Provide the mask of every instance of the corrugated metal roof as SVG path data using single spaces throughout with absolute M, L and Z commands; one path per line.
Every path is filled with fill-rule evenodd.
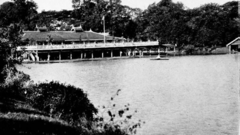
M 45 41 L 47 40 L 49 36 L 54 40 L 52 41 L 79 41 L 79 40 L 83 41 L 87 41 L 87 40 L 91 41 L 95 41 L 104 40 L 104 36 L 101 34 L 95 32 L 89 31 L 80 32 L 70 31 L 47 31 L 43 32 L 37 31 L 24 31 L 24 36 L 23 34 L 22 40 L 32 40 L 32 39 L 36 41 Z M 109 36 L 105 36 L 106 40 L 113 40 L 115 39 L 124 40 L 124 38 L 115 37 Z

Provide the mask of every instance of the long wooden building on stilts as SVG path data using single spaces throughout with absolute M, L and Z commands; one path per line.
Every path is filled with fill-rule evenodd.
M 159 52 L 159 41 L 149 41 L 141 42 L 143 41 L 138 42 L 128 41 L 122 37 L 118 37 L 110 36 L 105 34 L 95 32 L 91 30 L 85 31 L 80 27 L 73 27 L 71 31 L 48 31 L 46 27 L 38 27 L 36 31 L 24 31 L 22 38 L 23 44 L 16 49 L 20 52 L 16 57 L 19 57 L 22 52 L 24 52 L 24 54 L 20 56 L 27 62 L 60 62 L 64 61 L 85 60 L 90 60 L 108 58 L 136 57 L 142 57 L 145 55 L 153 55 Z

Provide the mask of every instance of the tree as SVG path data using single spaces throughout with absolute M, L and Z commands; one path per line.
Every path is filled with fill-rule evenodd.
M 139 36 L 146 39 L 143 40 L 149 39 L 156 40 L 160 38 L 161 38 L 163 42 L 170 43 L 172 43 L 176 41 L 176 39 L 181 39 L 180 36 L 184 30 L 185 26 L 185 22 L 186 20 L 184 18 L 185 12 L 183 8 L 183 4 L 179 3 L 174 3 L 170 0 L 163 0 L 158 3 L 154 3 L 149 6 L 147 10 L 142 13 L 137 19 L 137 21 L 141 23 L 138 24 L 140 24 L 138 28 L 139 30 L 142 30 L 143 35 Z M 141 31 L 140 32 L 137 33 L 141 33 Z
M 3 3 L 0 7 L 0 16 L 5 19 L 0 19 L 0 27 L 1 25 L 0 32 L 0 78 L 1 96 L 8 94 L 8 96 L 11 96 L 16 98 L 20 98 L 21 96 L 20 86 L 22 86 L 23 82 L 29 79 L 29 76 L 27 76 L 23 73 L 16 70 L 15 64 L 17 64 L 21 63 L 21 59 L 17 59 L 17 54 L 16 50 L 17 46 L 21 45 L 21 40 L 22 30 L 26 26 L 27 26 L 26 22 L 28 21 L 28 17 L 30 16 L 27 12 L 30 6 L 26 6 L 26 5 L 30 3 L 25 1 L 14 0 L 16 1 Z
M 7 2 L 3 3 L 0 7 L 0 17 L 4 19 L 1 19 L 0 21 L 0 25 L 3 26 L 7 26 L 11 24 L 12 23 L 19 23 L 23 29 L 30 29 L 33 27 L 35 27 L 33 23 L 32 22 L 35 18 L 37 14 L 37 5 L 34 1 L 20 0 L 13 0 L 13 2 Z
M 136 39 L 147 40 L 149 39 L 154 40 L 161 38 L 163 43 L 170 43 L 174 44 L 187 45 L 191 44 L 197 46 L 209 46 L 209 47 L 217 45 L 220 46 L 225 46 L 229 42 L 234 39 L 239 35 L 240 28 L 238 23 L 240 19 L 237 12 L 238 2 L 234 1 L 233 2 L 229 2 L 221 6 L 217 4 L 212 3 L 204 5 L 198 8 L 190 9 L 185 9 L 183 3 L 174 3 L 170 0 L 163 0 L 159 2 L 151 4 L 147 9 L 137 16 L 135 20 L 136 24 L 138 24 L 136 30 Z
M 11 24 L 10 26 L 6 27 L 2 27 L 0 30 L 0 75 L 0 84 L 4 82 L 7 77 L 12 75 L 13 74 L 17 71 L 14 64 L 15 64 L 16 60 L 15 62 L 14 56 L 13 58 L 17 46 L 20 45 L 20 38 L 21 30 L 19 25 L 15 24 Z
M 203 46 L 212 46 L 219 45 L 224 46 L 229 42 L 235 38 L 236 38 L 238 31 L 237 24 L 234 18 L 236 17 L 237 19 L 237 10 L 232 7 L 224 7 L 227 5 L 220 6 L 216 4 L 212 3 L 208 4 L 206 4 L 198 8 L 193 10 L 189 10 L 188 12 L 191 13 L 190 18 L 187 24 L 190 29 L 192 34 L 190 36 L 191 41 L 195 44 Z M 229 5 L 234 5 L 234 4 L 226 4 Z M 235 8 L 237 4 L 235 2 L 235 4 Z
M 0 25 L 2 26 L 6 26 L 10 24 L 11 22 L 15 22 L 17 21 L 16 19 L 16 15 L 15 6 L 13 2 L 6 2 L 1 5 L 0 6 L 0 18 L 2 18 L 0 21 Z
M 222 26 L 224 26 L 224 33 L 221 38 L 223 39 L 223 43 L 226 44 L 228 43 L 237 37 L 240 36 L 239 31 L 240 33 L 240 16 L 238 14 L 238 2 L 236 1 L 231 1 L 233 2 L 228 2 L 222 5 L 223 11 L 224 21 Z
M 77 0 L 78 1 L 73 0 L 73 5 L 81 3 L 79 7 L 74 9 L 73 13 L 73 17 L 76 21 L 80 20 L 83 27 L 83 29 L 87 30 L 91 29 L 94 31 L 99 32 L 103 32 L 102 19 L 103 16 L 105 16 L 105 26 L 106 32 L 110 32 L 110 35 L 115 36 L 129 38 L 134 39 L 136 35 L 135 32 L 137 26 L 134 20 L 138 14 L 141 14 L 138 12 L 142 12 L 138 9 L 133 9 L 127 6 L 125 6 L 121 5 L 121 0 L 114 0 L 106 1 L 102 0 L 88 1 L 82 1 L 82 4 L 81 2 Z

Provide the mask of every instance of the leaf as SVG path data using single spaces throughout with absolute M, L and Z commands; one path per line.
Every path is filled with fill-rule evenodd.
M 124 113 L 124 110 L 120 110 L 118 113 L 121 118 Z
M 112 116 L 112 115 L 111 111 L 108 111 L 108 114 L 111 118 Z
M 131 119 L 132 115 L 129 115 L 125 117 L 129 118 L 127 119 Z

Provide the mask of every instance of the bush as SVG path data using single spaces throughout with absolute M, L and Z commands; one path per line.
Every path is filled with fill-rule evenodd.
M 24 93 L 26 88 L 26 84 L 29 82 L 30 78 L 30 76 L 25 74 L 22 72 L 16 71 L 18 72 L 13 72 L 9 70 L 5 79 L 5 82 L 1 84 L 0 85 L 0 100 L 3 100 L 8 98 L 20 100 L 25 100 L 25 95 Z
M 87 93 L 86 95 L 81 89 L 70 85 L 67 85 L 57 82 L 52 81 L 48 83 L 33 84 L 31 87 L 28 88 L 27 93 L 27 98 L 33 106 L 34 107 L 40 110 L 42 110 L 48 113 L 53 117 L 55 117 L 66 121 L 73 125 L 77 126 L 79 124 L 86 118 L 86 120 L 90 120 L 90 122 L 93 118 L 93 115 L 97 113 L 97 110 L 87 97 Z

